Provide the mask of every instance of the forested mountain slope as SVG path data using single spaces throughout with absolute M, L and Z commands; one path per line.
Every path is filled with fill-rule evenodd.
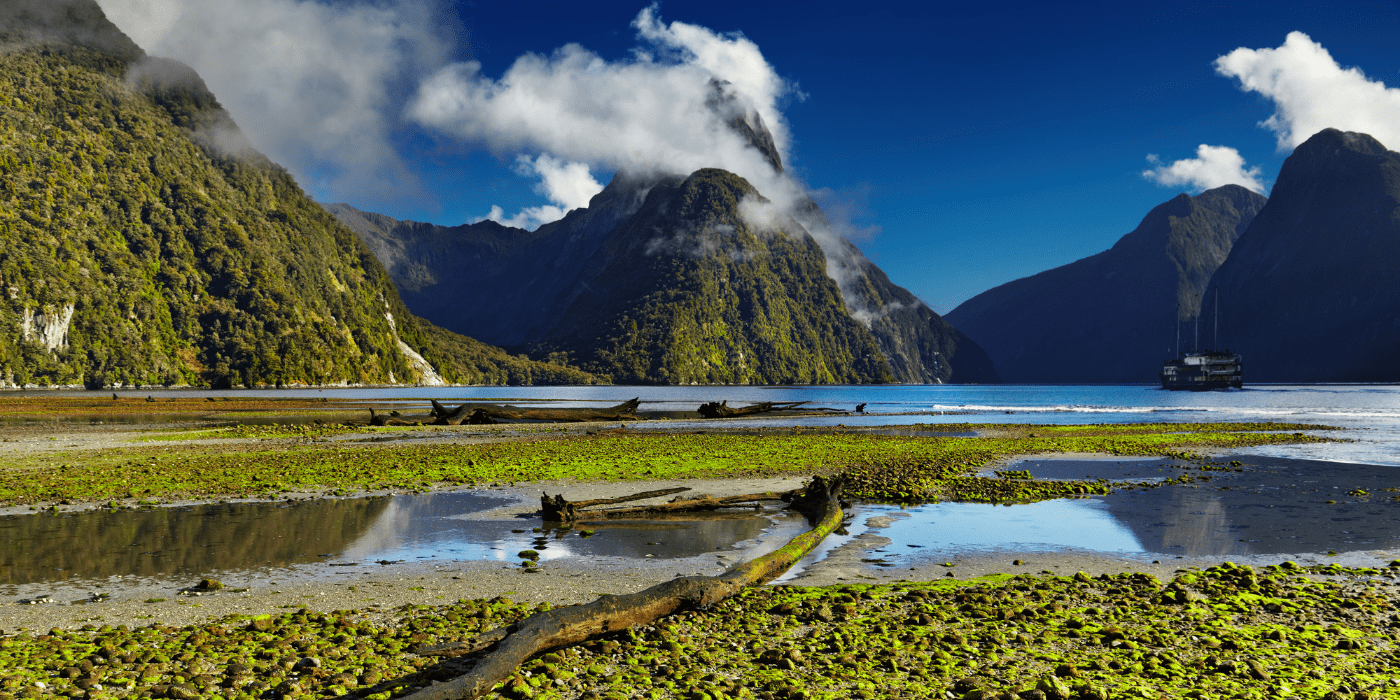
M 0 231 L 0 383 L 49 385 L 271 385 L 357 383 L 573 383 L 592 379 L 576 370 L 528 361 L 425 323 L 407 311 L 380 263 L 356 237 L 305 195 L 287 173 L 253 150 L 193 70 L 175 62 L 147 57 L 111 24 L 91 0 L 52 2 L 0 0 Z

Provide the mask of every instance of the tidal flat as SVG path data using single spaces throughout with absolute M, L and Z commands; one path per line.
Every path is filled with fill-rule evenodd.
M 1400 697 L 1387 667 L 1397 659 L 1394 575 L 1384 563 L 1236 565 L 1221 561 L 1101 557 L 1079 575 L 1065 565 L 1089 561 L 1072 553 L 1043 552 L 1024 561 L 997 554 L 955 562 L 911 561 L 897 568 L 858 536 L 780 585 L 756 588 L 731 601 L 534 658 L 493 695 L 515 698 L 1163 697 Z M 389 428 L 338 425 L 360 408 L 273 405 L 180 406 L 179 419 L 108 422 L 87 406 L 71 406 L 79 422 L 23 420 L 29 400 L 0 426 L 0 501 L 11 518 L 60 518 L 217 502 L 354 503 L 370 496 L 460 490 L 520 498 L 544 490 L 584 498 L 679 482 L 714 494 L 786 487 L 814 474 L 848 476 L 847 497 L 859 504 L 994 503 L 1008 505 L 1146 489 L 1214 489 L 1255 472 L 1234 453 L 1254 446 L 1326 441 L 1313 424 L 936 425 L 894 436 L 846 426 L 733 430 L 685 423 L 674 428 L 540 425 Z M 741 555 L 721 551 L 722 556 L 593 566 L 565 560 L 543 563 L 534 574 L 514 562 L 404 562 L 310 578 L 285 571 L 200 591 L 110 585 L 81 600 L 9 598 L 0 603 L 0 700 L 18 697 L 397 697 L 457 674 L 476 658 L 437 659 L 412 653 L 419 644 L 464 638 L 550 607 L 588 602 L 600 594 L 631 592 L 678 575 L 717 574 Z M 1166 471 L 1148 481 L 1032 477 L 1014 465 L 1029 456 L 1067 454 L 1157 458 Z M 1380 484 L 1341 501 L 1378 504 L 1391 498 Z M 240 409 L 269 424 L 228 419 Z

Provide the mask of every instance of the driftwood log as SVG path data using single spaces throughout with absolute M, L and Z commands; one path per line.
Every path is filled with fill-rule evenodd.
M 621 498 L 568 502 L 560 495 L 550 496 L 546 494 L 541 496 L 543 519 L 549 522 L 573 523 L 582 518 L 616 518 L 638 516 L 671 514 L 685 512 L 708 511 L 762 501 L 791 501 L 801 490 L 785 492 L 768 492 L 722 497 L 717 497 L 706 494 L 691 498 L 677 498 L 665 503 L 614 509 L 596 509 L 597 506 L 608 505 L 659 497 L 690 490 L 684 487 L 639 493 Z
M 589 604 L 566 607 L 539 613 L 507 628 L 495 629 L 470 640 L 417 649 L 418 654 L 452 656 L 481 651 L 495 645 L 496 649 L 478 661 L 469 672 L 450 681 L 430 686 L 406 696 L 404 700 L 473 700 L 491 692 L 495 685 L 509 678 L 520 664 L 537 654 L 654 621 L 686 609 L 711 607 L 746 588 L 776 579 L 817 546 L 829 533 L 840 531 L 843 515 L 839 498 L 842 487 L 840 476 L 830 481 L 817 476 L 789 506 L 805 514 L 813 527 L 773 552 L 736 566 L 715 577 L 694 576 L 677 578 L 633 594 L 604 596 Z
M 636 493 L 629 496 L 607 499 L 597 499 L 571 502 L 564 499 L 562 494 L 551 497 L 546 493 L 541 496 L 543 519 L 547 522 L 571 522 L 575 520 L 583 509 L 602 505 L 609 505 L 665 496 L 690 490 L 687 486 Z
M 390 414 L 380 414 L 370 407 L 370 418 L 369 425 L 374 426 L 419 426 L 425 424 L 421 421 L 411 421 L 400 418 L 396 410 Z
M 765 402 L 737 408 L 727 407 L 727 400 L 719 403 L 711 402 L 703 404 L 697 409 L 703 418 L 727 418 L 749 416 L 776 410 L 785 410 L 792 409 L 809 402 L 805 401 L 777 403 L 773 402 Z
M 502 405 L 465 403 L 455 409 L 448 409 L 436 400 L 432 401 L 435 425 L 488 424 L 504 421 L 518 421 L 523 420 L 553 422 L 595 422 L 637 420 L 636 411 L 641 401 L 638 397 L 615 406 L 603 408 L 528 408 Z

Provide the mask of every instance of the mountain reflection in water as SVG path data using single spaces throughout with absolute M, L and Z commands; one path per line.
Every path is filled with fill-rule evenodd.
M 0 583 L 20 584 L 43 580 L 103 578 L 118 575 L 153 576 L 179 574 L 198 575 L 213 571 L 261 567 L 266 565 L 316 561 L 318 554 L 339 552 L 362 535 L 389 504 L 388 498 L 362 498 L 291 503 L 231 503 L 132 511 L 97 511 L 58 515 L 41 514 L 11 516 L 0 519 Z
M 1008 507 L 984 504 L 932 504 L 910 508 L 879 535 L 893 539 L 891 551 L 908 545 L 928 555 L 962 549 L 978 550 L 1011 549 L 1030 551 L 1072 548 L 1094 551 L 1212 557 L 1259 555 L 1284 555 L 1400 548 L 1400 503 L 1392 498 L 1400 486 L 1400 471 L 1392 467 L 1240 455 L 1243 471 L 1190 472 L 1213 479 L 1188 486 L 1172 485 L 1144 490 L 1121 490 L 1107 496 L 1057 500 Z M 1037 478 L 1132 478 L 1174 476 L 1184 473 L 1164 461 L 1041 459 L 1011 464 L 1009 469 L 1029 469 Z M 870 507 L 863 512 L 874 515 L 899 509 Z
M 671 559 L 710 554 L 759 537 L 777 521 L 791 518 L 772 510 L 747 510 L 643 520 L 609 520 L 580 523 L 573 529 L 534 529 L 542 522 L 536 517 L 491 520 L 478 518 L 482 512 L 515 502 L 510 498 L 467 492 L 437 493 L 282 503 L 235 503 L 130 511 L 19 515 L 0 518 L 0 586 L 62 580 L 74 582 L 120 576 L 155 577 L 178 575 L 193 578 L 292 565 L 362 565 L 382 561 L 440 561 L 494 559 L 515 565 L 520 550 L 535 549 L 543 561 L 570 556 Z M 582 529 L 593 529 L 595 536 L 580 537 Z
M 541 561 L 571 556 L 641 558 L 683 558 L 730 548 L 736 543 L 756 538 L 772 525 L 772 511 L 731 511 L 671 518 L 626 519 L 580 522 L 570 529 L 542 528 L 540 533 L 532 530 L 543 523 L 536 517 L 502 520 L 473 519 L 449 493 L 397 496 L 375 525 L 342 553 L 348 559 L 379 557 L 390 559 L 495 559 L 518 563 L 517 552 L 530 548 L 539 552 Z M 578 535 L 585 528 L 597 533 L 588 539 Z

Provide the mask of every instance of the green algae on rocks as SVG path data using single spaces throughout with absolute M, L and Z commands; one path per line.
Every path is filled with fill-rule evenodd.
M 847 497 L 902 503 L 948 500 L 1008 503 L 1108 492 L 1106 483 L 973 477 L 978 470 L 1008 456 L 1074 452 L 1192 459 L 1198 451 L 1324 440 L 1275 430 L 1232 432 L 1227 430 L 1191 432 L 1190 426 L 1170 426 L 1170 433 L 1086 435 L 1050 438 L 1006 437 L 962 438 L 856 434 L 799 434 L 781 435 L 638 433 L 549 437 L 545 433 L 529 440 L 355 448 L 295 440 L 282 444 L 257 444 L 258 449 L 172 445 L 163 448 L 115 449 L 94 454 L 54 454 L 30 465 L 15 465 L 0 482 L 0 505 L 168 498 L 278 497 L 292 491 L 328 490 L 429 489 L 433 487 L 568 479 L 606 481 L 618 480 L 679 479 L 690 477 L 847 475 Z
M 442 487 L 557 480 L 611 481 L 692 478 L 847 475 L 847 498 L 910 503 L 936 501 L 1019 502 L 1107 492 L 1110 486 L 1101 482 L 997 479 L 974 476 L 977 471 L 1010 456 L 1051 453 L 1100 453 L 1180 459 L 1198 457 L 1197 452 L 1260 445 L 1324 441 L 1301 433 L 1280 432 L 1267 423 L 1261 432 L 1231 432 L 1227 423 L 1219 430 L 1196 432 L 1188 425 L 1170 425 L 1167 432 L 1038 438 L 994 437 L 965 438 L 888 436 L 864 434 L 743 435 L 646 432 L 536 438 L 475 444 L 353 447 L 298 441 L 239 448 L 171 445 L 160 448 L 132 448 L 94 453 L 55 453 L 29 465 L 17 464 L 0 479 L 0 505 L 23 505 L 59 502 L 104 502 L 121 499 L 258 497 L 273 498 L 289 493 L 341 488 L 347 492 L 383 489 L 416 490 Z
M 1394 577 L 1375 569 L 1281 565 L 1257 569 L 1227 563 L 1201 571 L 1184 571 L 1166 584 L 1147 574 L 1056 577 L 998 575 L 976 580 L 810 588 L 790 586 L 756 588 L 707 610 L 695 610 L 533 658 L 488 698 L 571 700 L 578 698 L 772 698 L 820 700 L 852 698 L 1037 698 L 1400 697 L 1392 665 L 1400 644 Z M 0 636 L 0 700 L 44 696 L 215 698 L 350 696 L 385 700 L 457 675 L 477 657 L 434 660 L 412 654 L 417 646 L 467 638 L 547 608 L 496 598 L 440 606 L 406 605 L 388 617 L 370 610 L 303 611 L 276 616 L 231 617 L 188 627 L 94 627 Z

